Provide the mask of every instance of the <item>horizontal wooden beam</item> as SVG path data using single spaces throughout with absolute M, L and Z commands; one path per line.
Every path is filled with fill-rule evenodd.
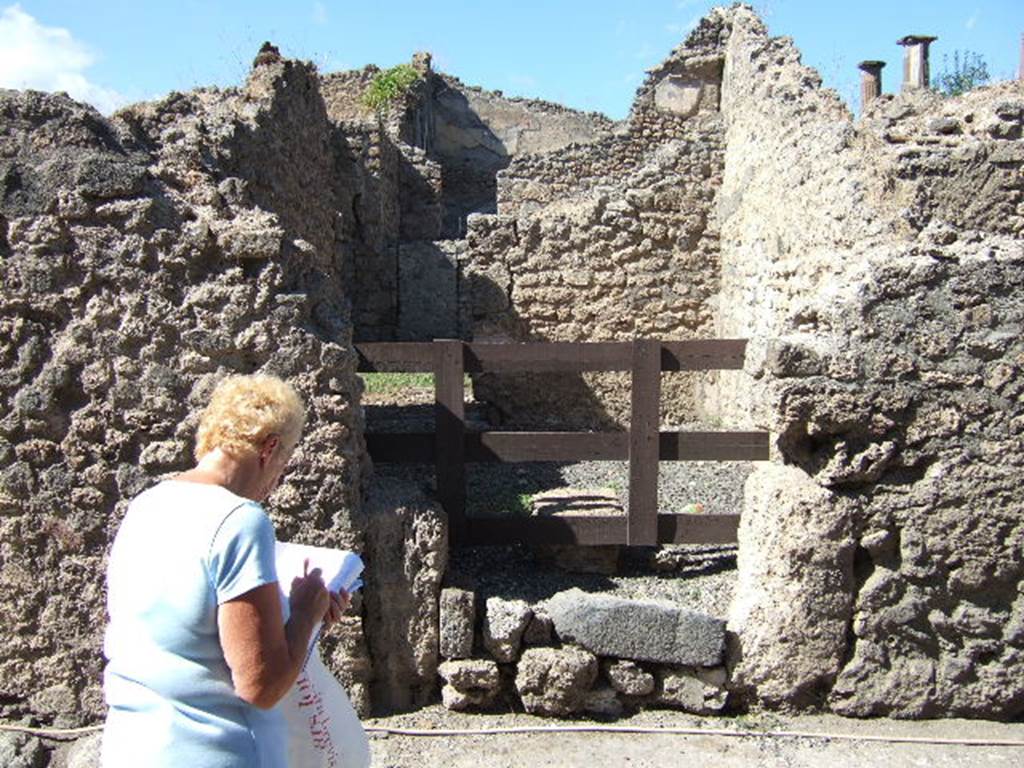
M 498 518 L 467 518 L 468 531 L 465 543 L 469 545 L 486 546 L 506 546 L 511 542 L 520 542 L 532 544 L 572 544 L 592 546 L 619 544 L 626 544 L 626 515 L 591 517 L 541 516 Z
M 632 344 L 627 342 L 562 342 L 540 343 L 493 343 L 479 342 L 468 345 L 466 353 L 466 372 L 571 372 L 594 371 L 625 371 L 630 369 Z
M 464 544 L 479 546 L 501 546 L 513 541 L 535 544 L 596 546 L 605 545 L 626 545 L 626 515 L 609 516 L 544 516 L 493 518 L 466 518 L 468 528 Z M 739 515 L 684 515 L 658 514 L 657 519 L 657 538 L 659 544 L 736 544 Z
M 663 371 L 682 371 L 742 369 L 747 343 L 746 339 L 716 339 L 710 340 L 662 341 L 661 364 Z
M 521 462 L 624 461 L 628 459 L 628 432 L 580 433 L 552 432 L 511 432 L 489 431 L 465 433 L 465 461 L 473 463 L 504 463 Z M 769 459 L 769 432 L 661 432 L 659 436 L 659 458 L 663 461 L 759 461 Z M 364 436 L 372 460 L 381 463 L 432 463 L 435 458 L 434 433 L 369 433 Z
M 468 373 L 630 371 L 632 363 L 632 342 L 477 342 L 465 344 L 464 369 Z M 747 341 L 742 339 L 661 341 L 661 370 L 666 371 L 686 371 L 742 368 Z M 435 342 L 369 342 L 355 345 L 359 356 L 358 371 L 363 372 L 433 371 L 437 353 Z
M 737 542 L 737 535 L 740 518 L 738 514 L 713 515 L 707 514 L 658 514 L 658 542 L 664 544 L 732 544 Z
M 467 433 L 467 460 L 475 462 L 527 462 L 550 461 L 560 462 L 614 460 L 626 460 L 628 456 L 628 433 L 505 432 Z
M 661 432 L 659 436 L 660 451 L 659 455 L 660 461 L 764 461 L 769 459 L 769 433 L 761 431 L 711 431 L 707 432 Z

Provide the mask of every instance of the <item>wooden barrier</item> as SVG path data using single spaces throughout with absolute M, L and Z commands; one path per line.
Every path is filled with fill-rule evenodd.
M 452 545 L 508 544 L 517 541 L 554 544 L 603 545 L 609 544 L 648 545 L 671 543 L 735 543 L 739 515 L 659 514 L 657 493 L 659 461 L 768 460 L 770 436 L 765 432 L 660 432 L 659 424 L 661 371 L 742 369 L 746 340 L 663 341 L 644 339 L 631 342 L 562 343 L 472 343 L 455 340 L 358 344 L 359 371 L 433 371 L 435 386 L 436 429 L 434 433 L 366 434 L 367 447 L 374 462 L 435 463 L 438 497 L 449 516 Z M 464 373 L 507 373 L 524 371 L 543 372 L 630 371 L 632 376 L 630 430 L 626 432 L 466 432 L 465 421 Z M 629 502 L 626 516 L 543 516 L 476 519 L 465 515 L 465 464 L 478 462 L 629 461 Z

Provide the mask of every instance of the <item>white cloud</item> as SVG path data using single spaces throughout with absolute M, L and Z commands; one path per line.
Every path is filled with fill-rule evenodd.
M 74 39 L 69 31 L 60 27 L 45 27 L 15 4 L 0 10 L 0 87 L 49 91 L 65 91 L 75 99 L 93 104 L 102 112 L 109 113 L 125 102 L 124 98 L 114 90 L 90 82 L 83 72 L 96 61 L 94 54 L 82 43 Z
M 319 0 L 317 0 L 312 7 L 312 19 L 314 23 L 319 26 L 325 26 L 328 22 L 328 13 L 326 5 Z
M 969 17 L 965 23 L 965 28 L 969 31 L 973 30 L 977 23 L 980 11 L 976 9 L 973 14 Z

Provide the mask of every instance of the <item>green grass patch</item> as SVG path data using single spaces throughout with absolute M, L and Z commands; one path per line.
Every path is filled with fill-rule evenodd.
M 517 492 L 513 489 L 486 487 L 471 488 L 466 503 L 466 511 L 469 516 L 485 518 L 490 517 L 529 516 L 532 512 L 534 494 L 525 492 Z
M 422 76 L 415 68 L 408 64 L 401 64 L 381 72 L 375 77 L 362 97 L 363 104 L 370 109 L 380 112 L 387 109 L 410 89 Z
M 366 393 L 386 394 L 404 390 L 421 390 L 434 388 L 434 374 L 427 372 L 366 372 L 358 374 L 363 380 Z M 467 394 L 472 393 L 472 379 L 467 373 L 464 377 L 464 388 Z
M 516 499 L 515 507 L 513 511 L 518 514 L 528 515 L 532 513 L 533 499 L 533 494 L 527 493 L 519 493 Z
M 366 393 L 372 393 L 385 394 L 407 389 L 434 389 L 434 377 L 433 373 L 411 372 L 368 372 L 359 374 L 364 382 Z

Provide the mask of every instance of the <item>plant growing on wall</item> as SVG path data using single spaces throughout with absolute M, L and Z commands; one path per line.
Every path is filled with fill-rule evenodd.
M 385 110 L 410 89 L 422 76 L 415 68 L 408 64 L 401 64 L 378 73 L 364 94 L 362 100 L 366 107 L 379 112 Z
M 950 66 L 948 58 L 943 55 L 943 71 L 937 79 L 938 90 L 948 96 L 956 96 L 988 82 L 990 78 L 986 62 L 980 54 L 973 52 L 955 50 L 953 54 L 952 66 Z

